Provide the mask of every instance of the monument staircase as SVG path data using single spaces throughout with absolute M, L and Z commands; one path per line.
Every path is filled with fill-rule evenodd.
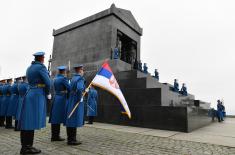
M 208 124 L 211 120 L 208 116 L 208 111 L 210 107 L 210 104 L 199 100 L 195 100 L 194 95 L 190 94 L 187 96 L 183 96 L 178 93 L 172 91 L 172 85 L 167 83 L 161 83 L 156 79 L 149 74 L 146 74 L 140 71 L 132 69 L 131 65 L 123 61 L 114 59 L 116 60 L 109 60 L 108 62 L 113 71 L 116 78 L 129 106 L 132 116 L 131 120 L 120 112 L 121 109 L 119 101 L 113 96 L 104 90 L 98 89 L 99 96 L 98 107 L 98 116 L 96 119 L 96 121 L 108 123 L 153 128 L 171 130 L 177 131 L 188 132 Z M 88 83 L 92 80 L 95 75 L 102 64 L 102 61 L 90 64 L 86 64 L 87 68 L 87 71 L 85 75 Z

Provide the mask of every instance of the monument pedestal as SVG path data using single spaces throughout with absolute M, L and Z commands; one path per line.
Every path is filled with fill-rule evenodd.
M 189 132 L 196 129 L 204 126 L 210 123 L 211 119 L 208 115 L 209 106 L 204 106 L 206 103 L 198 100 L 194 100 L 194 96 L 190 94 L 187 96 L 183 96 L 178 93 L 172 91 L 170 84 L 164 84 L 159 82 L 148 74 L 145 74 L 139 71 L 129 68 L 130 65 L 120 60 L 109 60 L 108 62 L 110 65 L 129 106 L 130 110 L 132 114 L 132 118 L 130 119 L 125 115 L 121 114 L 120 110 L 121 110 L 119 101 L 111 94 L 105 91 L 98 88 L 98 94 L 99 98 L 98 103 L 98 115 L 95 120 L 99 122 L 133 126 L 150 128 L 168 130 L 178 131 L 185 132 Z M 85 76 L 89 83 L 95 75 L 95 73 Z

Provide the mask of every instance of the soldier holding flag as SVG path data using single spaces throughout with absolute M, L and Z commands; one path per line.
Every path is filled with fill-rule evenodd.
M 71 81 L 71 89 L 69 97 L 69 102 L 66 107 L 66 113 L 67 119 L 65 124 L 67 128 L 67 144 L 70 145 L 78 145 L 82 143 L 80 142 L 78 142 L 76 138 L 77 127 L 82 127 L 84 124 L 84 110 L 83 93 L 85 90 L 85 81 L 84 76 L 83 78 L 84 72 L 83 65 L 74 65 L 75 73 Z M 79 101 L 80 103 L 78 107 L 74 112 L 72 116 L 68 118 L 68 117 L 70 113 L 74 107 Z

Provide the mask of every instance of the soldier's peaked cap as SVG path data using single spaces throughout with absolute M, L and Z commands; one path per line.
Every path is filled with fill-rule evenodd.
M 83 64 L 77 64 L 72 67 L 74 68 L 82 68 L 83 66 Z
M 66 70 L 67 67 L 65 66 L 58 66 L 57 69 L 60 70 Z
M 35 53 L 34 52 L 33 56 L 44 56 L 45 54 L 45 52 L 41 51 L 39 51 Z

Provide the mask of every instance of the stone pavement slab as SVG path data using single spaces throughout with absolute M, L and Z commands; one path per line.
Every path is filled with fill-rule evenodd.
M 204 137 L 197 141 L 193 139 L 193 136 L 199 137 L 206 133 L 210 134 L 210 130 L 214 131 L 226 129 L 227 133 L 220 132 L 217 136 L 220 137 L 229 136 L 234 133 L 230 128 L 235 121 L 228 118 L 224 124 L 215 123 L 203 129 L 203 128 L 189 134 L 177 132 L 131 127 L 97 123 L 93 125 L 85 125 L 85 127 L 77 129 L 78 139 L 82 141 L 82 145 L 76 146 L 68 146 L 65 141 L 63 142 L 50 142 L 50 125 L 48 124 L 46 128 L 35 133 L 35 139 L 34 146 L 38 148 L 42 149 L 42 155 L 78 155 L 76 154 L 83 155 L 213 155 L 235 155 L 235 148 L 230 146 L 219 145 L 203 142 Z M 4 155 L 10 155 L 19 154 L 20 148 L 19 132 L 15 132 L 12 130 L 0 128 L 0 153 Z M 65 138 L 66 134 L 65 128 L 61 126 L 61 136 Z M 228 131 L 232 132 L 229 135 Z

